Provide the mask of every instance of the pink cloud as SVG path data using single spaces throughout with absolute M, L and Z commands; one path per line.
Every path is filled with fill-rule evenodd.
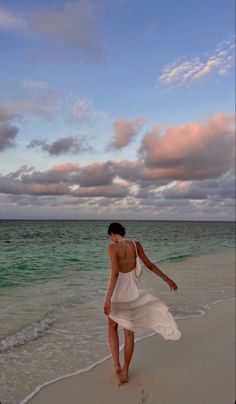
M 118 120 L 113 122 L 114 135 L 113 138 L 108 146 L 107 145 L 107 150 L 113 150 L 120 149 L 128 145 L 139 132 L 141 128 L 144 121 L 144 119 L 139 117 L 134 119 L 130 121 L 126 120 Z
M 52 167 L 51 171 L 55 171 L 61 173 L 69 173 L 78 170 L 80 166 L 79 164 L 71 163 L 67 163 L 58 165 Z
M 27 193 L 31 194 L 48 195 L 61 195 L 68 194 L 69 192 L 67 187 L 64 186 L 66 185 L 60 184 L 33 184 L 29 186 L 28 191 Z
M 48 9 L 39 11 L 33 16 L 33 29 L 52 43 L 56 44 L 62 48 L 67 49 L 71 47 L 75 47 L 93 55 L 98 55 L 102 53 L 102 47 L 98 40 L 97 23 L 97 19 L 93 10 L 92 3 L 90 0 L 78 0 L 76 1 L 70 1 L 66 2 L 63 9 L 53 10 Z
M 204 122 L 196 122 L 171 128 L 162 128 L 158 125 L 144 135 L 138 154 L 142 156 L 146 174 L 158 178 L 181 179 L 200 179 L 216 177 L 222 174 L 230 169 L 234 163 L 234 130 L 233 125 L 234 119 L 233 115 L 218 112 L 214 117 L 210 117 Z
M 87 197 L 100 197 L 117 198 L 121 198 L 127 196 L 129 193 L 129 187 L 118 184 L 113 184 L 111 185 L 106 186 L 88 187 L 82 187 L 70 193 L 74 196 Z

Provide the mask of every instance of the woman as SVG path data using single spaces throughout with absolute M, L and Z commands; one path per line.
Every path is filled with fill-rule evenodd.
M 180 338 L 181 334 L 173 317 L 169 311 L 168 306 L 158 298 L 152 295 L 142 288 L 140 281 L 136 276 L 135 268 L 136 264 L 136 252 L 147 268 L 160 277 L 169 285 L 170 289 L 177 290 L 177 286 L 175 282 L 167 276 L 156 266 L 151 262 L 145 253 L 140 241 L 125 240 L 125 228 L 119 223 L 111 223 L 108 228 L 108 234 L 112 242 L 108 248 L 111 261 L 112 270 L 104 305 L 104 312 L 108 317 L 108 336 L 116 373 L 120 383 L 128 382 L 128 372 L 134 348 L 134 332 L 140 336 L 149 334 L 156 331 L 166 339 L 176 340 Z M 119 358 L 119 347 L 118 324 L 124 328 L 125 337 L 124 356 L 124 364 L 121 369 Z

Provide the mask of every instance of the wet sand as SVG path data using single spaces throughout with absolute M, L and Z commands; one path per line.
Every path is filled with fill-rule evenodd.
M 63 404 L 67 402 L 71 404 L 121 404 L 136 404 L 147 403 L 154 404 L 158 403 L 163 404 L 234 404 L 235 398 L 235 298 L 213 305 L 206 315 L 187 319 L 177 320 L 178 327 L 182 333 L 181 339 L 176 341 L 166 341 L 158 334 L 152 336 L 136 342 L 134 353 L 130 369 L 129 382 L 119 386 L 117 377 L 114 373 L 112 360 L 111 358 L 87 372 L 55 382 L 45 387 L 34 396 L 28 403 L 33 404 Z M 119 354 L 123 360 L 123 350 Z

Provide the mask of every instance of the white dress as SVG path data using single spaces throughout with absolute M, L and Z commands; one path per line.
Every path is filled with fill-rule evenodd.
M 135 333 L 135 335 L 141 337 L 156 332 L 160 334 L 165 340 L 178 340 L 182 335 L 177 326 L 175 320 L 169 310 L 168 306 L 157 297 L 151 294 L 142 288 L 140 278 L 137 278 L 134 269 L 126 273 L 120 272 L 113 293 L 111 300 L 111 310 L 109 317 L 116 322 L 123 328 L 129 329 Z

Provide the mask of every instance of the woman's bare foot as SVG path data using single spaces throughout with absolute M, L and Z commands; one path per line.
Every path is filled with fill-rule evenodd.
M 127 367 L 123 366 L 121 370 L 121 377 L 122 383 L 127 383 L 128 381 L 128 371 Z
M 115 367 L 115 371 L 117 376 L 118 376 L 119 382 L 120 385 L 122 382 L 122 371 L 120 366 L 119 365 Z

